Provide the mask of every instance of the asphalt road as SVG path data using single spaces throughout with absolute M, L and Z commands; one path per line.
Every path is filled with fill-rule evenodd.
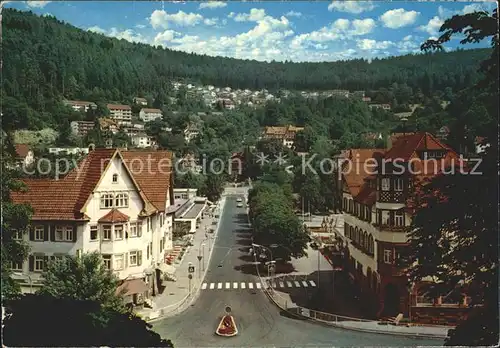
M 250 239 L 245 208 L 237 208 L 236 197 L 228 195 L 213 253 L 204 282 L 208 283 L 207 288 L 201 290 L 200 296 L 190 308 L 178 315 L 154 323 L 152 328 L 163 337 L 171 339 L 176 347 L 244 347 L 285 346 L 289 347 L 320 346 L 403 346 L 442 345 L 440 341 L 407 338 L 378 334 L 368 334 L 329 327 L 289 317 L 283 313 L 270 301 L 262 290 L 256 289 L 255 284 L 259 282 L 252 260 L 248 255 Z M 230 338 L 218 337 L 215 331 L 226 306 L 230 306 L 239 331 L 237 336 Z M 247 284 L 246 289 L 225 289 L 227 283 L 236 283 L 254 283 L 254 289 L 249 289 Z M 208 287 L 209 283 L 214 283 L 214 290 Z

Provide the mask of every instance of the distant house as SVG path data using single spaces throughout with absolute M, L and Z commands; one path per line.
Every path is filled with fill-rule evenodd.
M 184 136 L 187 143 L 188 143 L 197 137 L 199 133 L 198 127 L 192 123 L 187 126 L 187 127 L 184 131 Z
M 290 125 L 286 126 L 276 126 L 266 127 L 261 138 L 266 139 L 276 139 L 282 142 L 284 146 L 291 148 L 294 143 L 296 135 L 299 131 L 303 131 L 305 129 L 302 127 L 297 127 Z
M 98 107 L 95 103 L 87 101 L 82 101 L 66 100 L 62 102 L 65 103 L 63 104 L 70 107 L 74 110 L 77 111 L 86 112 L 90 109 L 95 109 Z
M 368 102 L 367 103 L 371 102 L 371 97 L 366 97 L 366 96 L 362 98 L 363 103 L 364 102 Z
M 450 130 L 448 126 L 444 126 L 440 128 L 437 134 L 438 139 L 441 141 L 446 141 L 450 133 Z
M 81 154 L 88 154 L 89 152 L 89 148 L 69 147 L 67 148 L 49 148 L 48 151 L 51 154 L 74 154 L 72 155 Z
M 23 166 L 27 166 L 33 164 L 35 160 L 34 155 L 34 153 L 29 144 L 17 144 L 15 145 L 16 157 L 16 161 L 19 165 Z
M 86 136 L 89 131 L 93 130 L 95 124 L 91 121 L 72 121 L 70 125 L 71 125 L 72 132 L 74 135 L 81 136 Z
M 130 106 L 129 105 L 111 104 L 107 104 L 107 107 L 110 112 L 110 117 L 117 122 L 118 125 L 131 124 L 132 114 L 132 110 Z
M 156 144 L 154 137 L 148 136 L 147 134 L 143 132 L 139 132 L 131 137 L 132 144 L 137 147 L 140 148 L 146 148 L 155 146 Z
M 144 108 L 140 110 L 139 117 L 142 121 L 146 122 L 150 122 L 153 121 L 157 119 L 161 119 L 162 117 L 162 111 L 159 109 L 148 108 Z
M 107 118 L 100 118 L 99 120 L 100 130 L 103 131 L 110 131 L 114 134 L 116 134 L 118 131 L 117 122 L 116 124 L 115 120 Z
M 369 107 L 371 109 L 382 109 L 387 111 L 391 110 L 391 106 L 388 104 L 370 104 Z
M 147 99 L 139 97 L 135 97 L 134 99 L 134 103 L 138 105 L 147 106 L 148 102 L 147 104 Z
M 488 147 L 489 149 L 490 145 L 490 144 L 486 142 L 485 143 L 485 138 L 481 137 L 476 137 L 474 143 L 476 147 L 476 154 L 480 154 L 485 152 Z

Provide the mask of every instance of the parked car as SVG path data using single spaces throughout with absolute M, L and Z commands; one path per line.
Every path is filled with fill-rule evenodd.
M 239 203 L 243 201 L 242 198 L 238 198 L 237 201 Z
M 242 208 L 243 207 L 243 203 L 238 203 L 237 206 L 238 208 Z

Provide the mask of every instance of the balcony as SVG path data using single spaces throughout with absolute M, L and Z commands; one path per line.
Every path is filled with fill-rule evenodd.
M 405 196 L 403 191 L 379 191 L 378 194 L 377 201 L 381 203 L 405 203 Z

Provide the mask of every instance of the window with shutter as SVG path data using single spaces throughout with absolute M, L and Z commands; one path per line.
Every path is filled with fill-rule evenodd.
M 40 225 L 34 227 L 34 240 L 37 241 L 43 241 L 44 239 L 44 230 L 45 232 L 44 226 Z
M 142 251 L 138 251 L 138 266 L 141 266 L 142 264 Z
M 45 260 L 45 259 L 43 255 L 34 255 L 34 266 L 33 271 L 36 272 L 42 272 L 44 268 Z
M 34 261 L 34 256 L 32 255 L 31 254 L 28 258 L 29 267 L 29 271 L 32 272 L 34 271 L 34 266 L 35 262 Z

